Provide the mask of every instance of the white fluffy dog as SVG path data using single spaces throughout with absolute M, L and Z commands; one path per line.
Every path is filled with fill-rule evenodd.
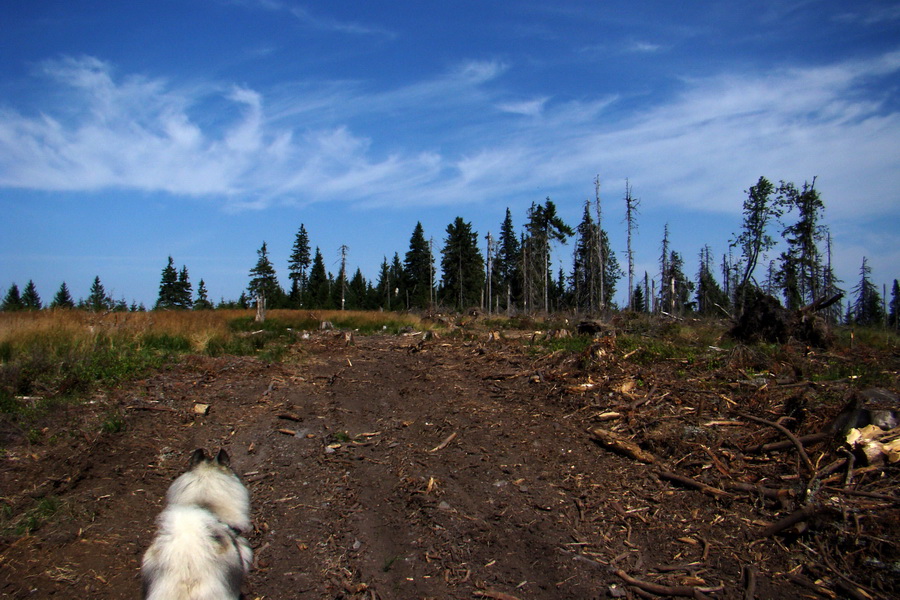
M 230 458 L 223 448 L 213 459 L 201 448 L 191 455 L 190 469 L 175 480 L 167 492 L 167 506 L 157 519 L 158 533 L 144 556 L 141 570 L 143 582 L 143 599 L 148 600 L 238 600 L 243 579 L 249 570 L 252 560 L 252 550 L 242 535 L 250 530 L 249 493 L 230 467 Z

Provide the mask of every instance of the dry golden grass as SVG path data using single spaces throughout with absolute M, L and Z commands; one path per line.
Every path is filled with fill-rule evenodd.
M 251 312 L 249 311 L 148 312 L 99 314 L 78 310 L 48 310 L 38 311 L 0 312 L 0 342 L 18 346 L 39 338 L 48 339 L 65 339 L 72 343 L 85 342 L 106 336 L 122 341 L 135 341 L 148 334 L 180 335 L 189 338 L 228 334 L 228 322 Z
M 178 336 L 189 340 L 195 351 L 203 352 L 211 339 L 229 339 L 233 333 L 235 323 L 241 323 L 245 329 L 264 328 L 267 324 L 253 324 L 254 310 L 175 311 L 119 312 L 100 314 L 79 310 L 45 310 L 36 311 L 0 312 L 0 343 L 18 347 L 38 339 L 49 340 L 65 340 L 70 344 L 88 343 L 100 337 L 107 337 L 121 342 L 138 342 L 146 336 Z M 295 329 L 317 329 L 322 321 L 330 321 L 337 327 L 376 331 L 384 327 L 393 330 L 405 327 L 420 328 L 424 326 L 421 319 L 414 315 L 372 311 L 272 310 L 267 313 L 267 323 Z

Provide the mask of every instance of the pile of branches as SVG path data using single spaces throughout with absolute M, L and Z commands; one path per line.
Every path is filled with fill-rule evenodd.
M 859 599 L 890 598 L 900 593 L 900 547 L 895 543 L 900 532 L 900 421 L 897 410 L 878 406 L 898 406 L 897 396 L 882 389 L 853 393 L 842 412 L 827 421 L 808 419 L 812 431 L 792 431 L 789 425 L 797 419 L 795 407 L 778 415 L 755 407 L 762 416 L 738 409 L 703 423 L 707 430 L 729 432 L 707 438 L 695 462 L 686 458 L 697 449 L 679 439 L 655 440 L 652 428 L 631 425 L 591 427 L 587 431 L 599 446 L 648 465 L 659 479 L 727 502 L 750 502 L 770 513 L 769 522 L 753 534 L 758 539 L 773 539 L 810 549 L 802 570 L 786 574 L 792 582 L 827 598 L 846 597 Z M 698 597 L 697 590 L 663 589 L 657 585 L 628 578 L 626 582 L 649 593 Z M 628 411 L 644 404 L 641 421 L 651 422 L 647 398 L 623 406 L 623 412 L 606 411 L 607 418 L 628 417 Z M 755 570 L 745 573 L 745 597 L 753 598 Z M 709 468 L 685 466 L 705 463 Z
M 797 310 L 792 311 L 785 308 L 771 295 L 758 293 L 750 295 L 729 335 L 739 341 L 751 343 L 759 342 L 784 343 L 793 340 L 825 349 L 832 344 L 832 336 L 826 323 L 817 313 L 831 306 L 842 298 L 843 294 L 839 294 L 818 300 Z

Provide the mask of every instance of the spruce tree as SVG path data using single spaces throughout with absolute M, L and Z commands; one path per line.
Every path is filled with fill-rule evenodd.
M 255 304 L 257 296 L 262 296 L 265 301 L 265 306 L 270 309 L 277 308 L 280 304 L 283 293 L 278 283 L 274 267 L 269 259 L 266 242 L 263 242 L 261 248 L 257 251 L 258 257 L 257 263 L 249 272 L 251 279 L 247 290 L 250 295 L 251 301 Z
M 754 285 L 752 280 L 757 265 L 762 255 L 776 245 L 776 241 L 768 231 L 772 222 L 782 215 L 782 203 L 771 197 L 776 188 L 769 180 L 761 176 L 756 184 L 746 191 L 747 196 L 743 205 L 744 218 L 741 233 L 731 241 L 731 247 L 739 247 L 741 251 L 741 258 L 738 264 L 742 267 L 737 275 L 736 289 L 730 289 L 731 285 L 726 285 L 726 295 L 730 290 L 734 296 L 737 309 L 742 310 L 748 286 Z M 729 284 L 732 280 L 731 272 L 725 276 Z
M 400 258 L 399 253 L 395 252 L 390 267 L 390 278 L 393 288 L 390 292 L 391 294 L 391 306 L 392 310 L 400 310 L 408 307 L 408 299 L 406 278 L 403 264 Z
M 347 299 L 346 308 L 350 310 L 367 310 L 371 307 L 368 301 L 368 295 L 369 287 L 360 269 L 358 267 L 348 285 L 347 294 Z
M 815 188 L 815 177 L 811 183 L 805 183 L 800 191 L 791 183 L 781 183 L 778 190 L 780 204 L 787 209 L 797 213 L 797 221 L 783 230 L 782 235 L 787 243 L 789 249 L 785 256 L 791 263 L 789 267 L 793 272 L 792 278 L 788 279 L 797 289 L 786 290 L 786 294 L 798 299 L 798 305 L 808 304 L 820 298 L 823 285 L 821 253 L 818 249 L 818 243 L 823 240 L 825 231 L 819 224 L 824 208 L 824 204 Z
M 112 308 L 113 304 L 112 299 L 108 297 L 104 287 L 101 282 L 99 276 L 96 276 L 89 291 L 89 295 L 85 303 L 87 309 L 96 312 L 106 311 Z
M 889 306 L 889 326 L 896 330 L 900 328 L 900 286 L 897 279 L 894 278 L 891 295 L 891 300 Z
M 632 311 L 643 313 L 647 312 L 647 305 L 644 293 L 643 285 L 640 283 L 636 285 L 632 295 L 632 300 L 633 304 L 631 308 Z
M 178 291 L 178 273 L 175 268 L 173 258 L 169 255 L 167 265 L 163 268 L 159 289 L 159 293 L 155 308 L 162 310 L 170 310 L 178 307 L 179 292 Z
M 464 221 L 460 216 L 446 228 L 447 236 L 442 252 L 441 266 L 443 275 L 441 290 L 441 295 L 444 302 L 458 310 L 480 305 L 485 281 L 484 259 L 478 246 L 478 237 L 471 224 Z
M 184 265 L 179 273 L 176 288 L 176 308 L 183 309 L 190 309 L 193 303 L 192 296 L 192 285 L 190 284 L 188 270 Z
M 568 238 L 574 235 L 574 231 L 558 216 L 555 204 L 548 196 L 542 206 L 533 202 L 528 212 L 527 233 L 524 265 L 525 273 L 526 293 L 531 307 L 535 307 L 541 301 L 544 309 L 549 311 L 549 299 L 552 283 L 550 268 L 551 243 L 558 242 L 565 243 Z
M 323 258 L 319 248 L 317 246 L 312 264 L 308 282 L 307 305 L 311 308 L 323 309 L 331 307 L 330 303 L 329 282 Z
M 421 222 L 417 222 L 410 240 L 409 247 L 404 260 L 404 276 L 406 288 L 408 295 L 408 308 L 429 308 L 432 300 L 434 277 L 434 261 L 429 242 L 426 240 Z
M 197 298 L 193 303 L 193 310 L 212 310 L 213 306 L 208 297 L 208 293 L 203 278 L 199 282 L 197 292 Z
M 2 306 L 0 306 L 0 310 L 5 311 L 16 311 L 24 309 L 19 288 L 14 282 L 9 289 L 3 301 Z
M 599 279 L 600 268 L 597 263 L 596 234 L 590 203 L 586 201 L 582 220 L 576 228 L 576 238 L 573 256 L 573 264 L 572 273 L 570 278 L 572 290 L 572 302 L 575 309 L 594 313 L 598 307 Z
M 697 311 L 703 315 L 714 315 L 722 313 L 720 309 L 725 309 L 728 305 L 728 298 L 717 282 L 712 272 L 713 265 L 712 260 L 711 248 L 707 244 L 700 252 L 700 265 L 697 278 L 696 295 Z
M 380 268 L 374 293 L 374 307 L 378 307 L 387 310 L 391 310 L 391 292 L 392 288 L 391 284 L 390 267 L 387 259 L 385 255 Z
M 310 266 L 310 251 L 309 238 L 304 225 L 302 223 L 296 236 L 288 262 L 289 276 L 292 282 L 289 300 L 292 308 L 302 308 L 302 302 L 308 283 L 308 276 L 307 272 Z
M 41 310 L 42 306 L 42 302 L 40 297 L 32 280 L 29 281 L 22 294 L 22 298 L 21 298 L 23 307 L 27 310 Z
M 611 297 L 615 294 L 616 284 L 622 273 L 615 255 L 610 249 L 607 234 L 593 220 L 590 202 L 586 202 L 582 220 L 576 229 L 576 239 L 573 257 L 573 269 L 571 278 L 573 307 L 577 309 L 595 312 L 603 308 L 607 297 Z
M 660 293 L 661 310 L 675 314 L 691 309 L 692 304 L 689 299 L 695 285 L 685 275 L 683 271 L 683 260 L 678 252 L 671 250 L 667 264 L 667 272 L 663 274 Z
M 510 209 L 507 207 L 504 221 L 501 225 L 496 254 L 493 267 L 495 275 L 495 293 L 502 299 L 501 304 L 509 311 L 521 300 L 521 279 L 519 267 L 520 250 L 518 237 L 514 229 Z
M 876 286 L 871 281 L 871 269 L 867 263 L 867 258 L 863 257 L 862 265 L 860 271 L 860 281 L 853 291 L 857 296 L 853 306 L 854 324 L 865 326 L 876 326 L 882 324 L 885 316 L 881 297 Z
M 60 287 L 50 305 L 50 309 L 61 308 L 74 308 L 75 304 L 72 298 L 69 290 L 65 282 L 63 282 Z

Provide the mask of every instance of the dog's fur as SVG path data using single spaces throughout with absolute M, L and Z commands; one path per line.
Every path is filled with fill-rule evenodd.
M 223 448 L 213 459 L 201 448 L 192 454 L 189 470 L 174 481 L 167 493 L 167 508 L 159 515 L 157 536 L 144 556 L 142 565 L 143 595 L 144 600 L 238 600 L 243 579 L 249 570 L 252 560 L 252 550 L 242 535 L 250 530 L 249 493 L 231 469 L 227 452 Z

